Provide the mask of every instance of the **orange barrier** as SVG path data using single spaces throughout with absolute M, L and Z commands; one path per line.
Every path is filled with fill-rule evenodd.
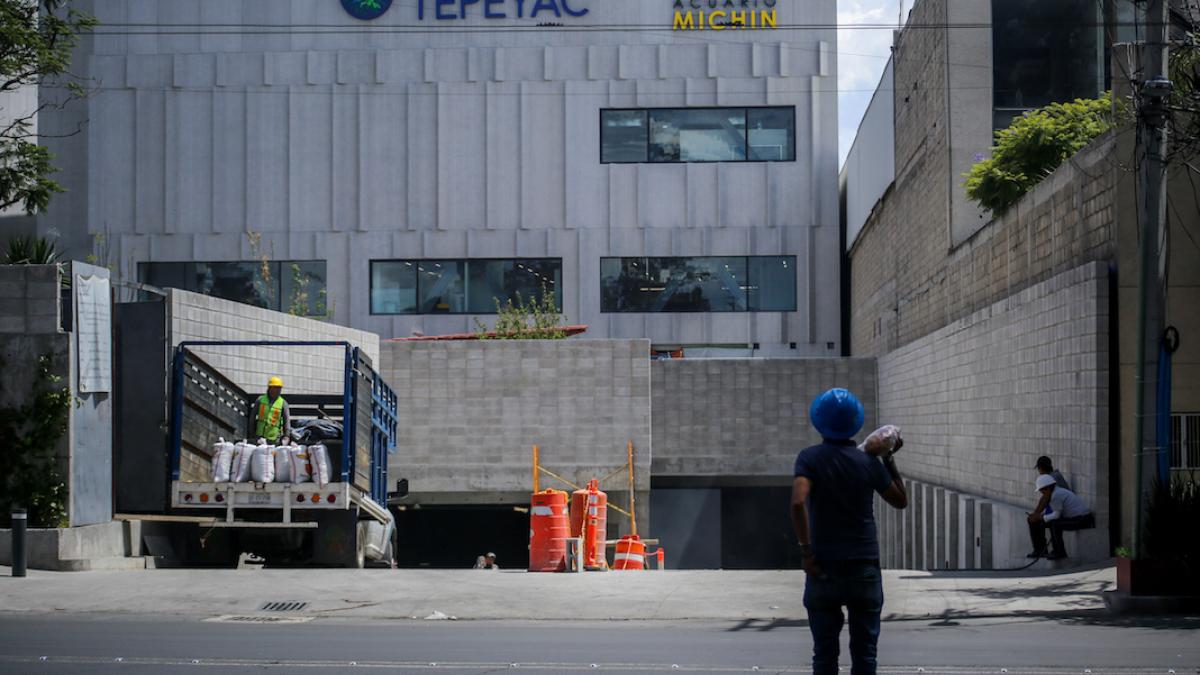
M 616 570 L 645 570 L 645 545 L 637 535 L 626 535 L 619 540 L 616 546 L 612 568 Z
M 587 489 L 576 490 L 572 495 L 570 514 L 570 533 L 572 537 L 582 536 L 584 540 L 584 569 L 595 570 L 607 569 L 605 546 L 607 526 L 607 494 L 599 489 L 599 480 L 593 479 L 588 482 Z
M 549 489 L 545 491 L 533 493 L 531 497 L 529 562 L 528 572 L 558 572 L 566 569 L 566 540 L 569 535 L 569 523 L 567 511 L 567 494 L 562 491 Z

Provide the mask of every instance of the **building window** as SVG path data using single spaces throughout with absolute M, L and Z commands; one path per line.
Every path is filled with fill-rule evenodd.
M 241 262 L 141 262 L 138 267 L 139 281 L 152 286 L 176 288 L 255 306 L 302 316 L 327 316 L 326 261 L 245 261 Z
M 796 256 L 734 256 L 730 257 L 667 257 L 601 258 L 601 312 L 723 312 L 796 311 Z
M 543 287 L 554 294 L 556 307 L 560 312 L 562 306 L 561 259 L 538 259 L 396 260 L 371 260 L 371 313 L 384 315 L 395 314 L 495 314 L 499 303 L 536 300 L 541 297 Z
M 1171 415 L 1170 424 L 1170 435 L 1169 442 L 1171 467 L 1175 469 L 1186 469 L 1191 470 L 1200 469 L 1200 413 L 1177 413 Z
M 767 108 L 702 108 L 606 109 L 600 111 L 601 137 L 601 163 L 647 163 L 773 161 L 795 161 L 795 107 L 771 107 Z
M 994 129 L 1006 128 L 1015 117 L 1025 112 L 1052 103 L 1099 96 L 1103 89 L 1104 65 L 1103 4 L 1092 0 L 994 0 L 992 4 Z

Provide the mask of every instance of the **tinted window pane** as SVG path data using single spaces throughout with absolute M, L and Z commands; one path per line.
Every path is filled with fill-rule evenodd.
M 631 258 L 602 260 L 602 310 L 612 312 L 721 312 L 746 310 L 746 259 L 742 257 L 705 257 L 701 258 Z
M 615 110 L 606 110 L 601 112 L 601 162 L 647 162 L 646 110 L 627 111 Z
M 416 264 L 412 261 L 380 261 L 371 263 L 371 312 L 375 314 L 398 314 L 417 313 Z
M 736 161 L 745 159 L 745 109 L 698 109 L 650 110 L 650 160 L 658 162 L 693 161 Z
M 263 308 L 278 308 L 280 299 L 278 264 L 255 262 L 212 262 L 208 263 L 195 263 L 194 287 L 187 289 L 204 294 Z
M 796 311 L 796 258 L 792 256 L 756 256 L 749 259 L 749 310 L 754 311 Z
M 751 160 L 784 161 L 794 160 L 794 108 L 752 109 L 747 110 L 749 151 Z
M 420 313 L 466 313 L 465 284 L 465 266 L 463 261 L 445 260 L 427 260 L 417 262 Z
M 281 289 L 281 311 L 300 316 L 326 316 L 328 308 L 325 275 L 325 263 L 321 261 L 287 261 L 278 263 Z
M 1103 74 L 1103 54 L 1101 50 L 1100 5 L 1094 0 L 995 0 L 992 4 L 994 107 L 1003 110 L 1028 110 L 1053 102 L 1095 97 L 1100 93 Z
M 468 311 L 472 313 L 489 314 L 496 312 L 497 302 L 503 304 L 510 300 L 518 303 L 518 295 L 526 303 L 540 299 L 544 290 L 554 295 L 557 308 L 561 311 L 561 261 L 545 259 L 528 259 L 524 260 L 491 260 L 467 261 L 468 279 Z

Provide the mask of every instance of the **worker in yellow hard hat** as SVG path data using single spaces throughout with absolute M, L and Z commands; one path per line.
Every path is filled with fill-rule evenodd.
M 290 412 L 287 402 L 281 395 L 283 383 L 281 378 L 274 376 L 269 379 L 267 387 L 267 393 L 258 398 L 255 413 L 255 437 L 266 439 L 269 443 L 277 443 L 281 437 L 286 437 L 290 426 Z

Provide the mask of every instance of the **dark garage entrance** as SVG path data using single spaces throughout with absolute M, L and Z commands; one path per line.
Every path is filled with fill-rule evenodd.
M 526 569 L 528 565 L 529 513 L 515 510 L 513 506 L 472 506 L 426 506 L 395 511 L 398 536 L 397 566 L 408 568 L 421 568 L 460 569 L 472 567 L 477 557 L 489 551 L 497 553 L 497 562 L 501 569 Z

